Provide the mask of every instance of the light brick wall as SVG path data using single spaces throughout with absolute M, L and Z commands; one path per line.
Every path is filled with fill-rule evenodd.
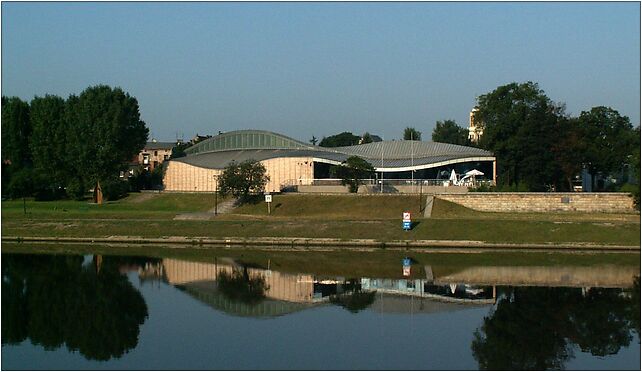
M 630 194 L 626 193 L 483 193 L 449 194 L 440 194 L 436 197 L 479 211 L 498 212 L 539 212 L 562 211 L 598 212 L 614 213 L 634 212 L 634 201 Z
M 216 186 L 214 176 L 222 174 L 222 170 L 203 168 L 176 161 L 168 161 L 163 182 L 165 190 L 170 191 L 203 192 L 214 192 Z M 310 184 L 313 177 L 313 167 L 312 158 L 278 158 L 266 160 L 261 162 L 266 168 L 266 172 L 270 179 L 266 186 L 266 191 L 273 192 L 279 192 L 283 187 L 293 185 L 306 185 Z

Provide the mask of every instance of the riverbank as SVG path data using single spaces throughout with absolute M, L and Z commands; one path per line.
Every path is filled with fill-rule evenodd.
M 563 244 L 556 243 L 530 244 L 487 243 L 482 241 L 452 240 L 412 240 L 380 241 L 372 239 L 341 239 L 321 238 L 315 239 L 286 237 L 280 238 L 243 238 L 229 237 L 219 238 L 171 236 L 160 238 L 145 238 L 138 236 L 82 237 L 51 237 L 47 236 L 31 237 L 3 236 L 2 242 L 26 243 L 35 242 L 58 243 L 93 243 L 155 245 L 161 244 L 170 246 L 187 248 L 195 246 L 235 246 L 239 247 L 254 246 L 269 247 L 274 250 L 290 250 L 296 248 L 303 248 L 307 250 L 315 250 L 328 251 L 349 248 L 366 249 L 397 249 L 434 252 L 447 252 L 455 249 L 477 251 L 581 251 L 640 252 L 640 246 L 622 245 L 612 245 L 585 243 Z
M 154 243 L 178 239 L 181 243 L 198 244 L 203 241 L 213 242 L 203 244 L 246 244 L 316 246 L 427 247 L 468 247 L 487 248 L 505 245 L 509 248 L 520 247 L 539 249 L 640 249 L 640 214 L 534 213 L 493 213 L 477 212 L 448 202 L 435 200 L 431 218 L 421 218 L 420 200 L 417 196 L 381 196 L 371 198 L 278 195 L 274 197 L 272 215 L 268 215 L 264 203 L 243 206 L 225 214 L 202 220 L 175 220 L 180 213 L 209 213 L 211 195 L 197 194 L 156 194 L 152 197 L 141 198 L 139 193 L 119 201 L 100 206 L 76 201 L 41 202 L 29 201 L 24 205 L 19 201 L 2 202 L 2 239 L 26 240 L 32 239 L 56 241 L 115 241 L 146 241 Z M 407 232 L 402 229 L 399 211 L 413 210 L 413 229 Z

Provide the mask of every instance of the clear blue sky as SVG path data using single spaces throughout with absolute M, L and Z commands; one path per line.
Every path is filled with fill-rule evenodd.
M 276 131 L 302 140 L 330 135 L 346 130 L 359 134 L 368 131 L 388 139 L 401 138 L 404 126 L 415 126 L 428 141 L 436 120 L 453 119 L 467 127 L 468 114 L 478 96 L 510 82 L 536 81 L 552 100 L 566 103 L 568 113 L 575 115 L 596 105 L 610 106 L 629 117 L 634 125 L 640 124 L 640 3 L 12 3 L 2 2 L 2 94 L 28 99 L 49 93 L 66 97 L 98 83 L 121 87 L 139 100 L 142 117 L 156 139 L 171 140 L 181 131 L 186 139 L 196 134 L 252 128 Z

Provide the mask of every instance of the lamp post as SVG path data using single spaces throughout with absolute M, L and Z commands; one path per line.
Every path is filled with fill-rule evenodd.
M 215 216 L 217 216 L 218 198 L 218 175 L 213 175 L 215 182 Z

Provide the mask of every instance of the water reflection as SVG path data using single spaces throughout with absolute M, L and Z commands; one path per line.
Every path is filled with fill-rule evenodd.
M 603 356 L 615 354 L 623 347 L 628 346 L 632 339 L 632 331 L 639 335 L 640 301 L 640 280 L 637 276 L 632 292 L 618 289 L 592 288 L 588 289 L 574 288 L 552 288 L 522 287 L 506 288 L 492 313 L 484 319 L 483 324 L 475 333 L 471 349 L 481 369 L 501 370 L 562 369 L 567 361 L 573 357 L 573 346 L 577 345 L 583 352 L 589 352 L 595 356 Z
M 640 290 L 639 267 L 594 266 L 590 267 L 516 267 L 486 266 L 458 268 L 413 264 L 413 277 L 383 278 L 360 278 L 285 272 L 270 269 L 269 260 L 265 267 L 219 256 L 211 262 L 198 262 L 167 258 L 159 259 L 105 256 L 66 256 L 2 254 L 2 345 L 18 344 L 28 339 L 48 350 L 65 346 L 92 360 L 106 360 L 119 357 L 137 346 L 140 328 L 147 317 L 147 307 L 142 296 L 123 273 L 135 272 L 140 281 L 169 285 L 216 310 L 230 316 L 269 319 L 324 306 L 328 309 L 339 309 L 344 316 L 367 318 L 368 312 L 421 315 L 480 309 L 487 314 L 483 319 L 478 315 L 466 334 L 474 337 L 463 342 L 481 369 L 563 369 L 578 350 L 597 356 L 614 355 L 630 345 L 634 335 L 640 336 Z
M 79 256 L 20 255 L 2 254 L 2 345 L 17 344 L 29 338 L 33 344 L 52 350 L 66 345 L 70 351 L 77 351 L 88 359 L 103 360 L 121 356 L 137 346 L 139 329 L 147 317 L 147 307 L 142 296 L 118 269 L 132 263 L 121 258 L 96 256 L 87 260 Z

